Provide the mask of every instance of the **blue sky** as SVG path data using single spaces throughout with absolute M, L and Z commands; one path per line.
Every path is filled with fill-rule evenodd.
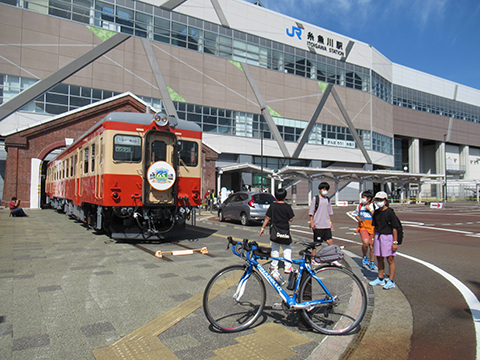
M 480 90 L 480 0 L 261 0 L 262 4 L 269 9 L 338 33 L 357 40 L 370 44 L 393 62 L 475 88 Z

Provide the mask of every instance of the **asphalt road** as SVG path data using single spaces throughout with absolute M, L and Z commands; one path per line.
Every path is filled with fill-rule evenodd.
M 398 255 L 396 261 L 397 266 L 396 283 L 406 296 L 412 308 L 414 323 L 414 328 L 411 343 L 410 359 L 476 359 L 476 340 L 473 320 L 468 306 L 461 293 L 444 277 L 423 264 Z M 480 299 L 480 280 L 478 274 L 478 261 L 480 236 L 480 206 L 448 205 L 445 209 L 431 209 L 424 205 L 403 205 L 394 207 L 404 226 L 404 242 L 399 248 L 399 252 L 432 264 L 453 276 L 469 288 Z M 333 235 L 335 243 L 345 246 L 349 250 L 361 256 L 360 237 L 354 234 L 356 223 L 346 214 L 355 207 L 335 207 L 332 219 L 335 227 Z M 292 232 L 298 236 L 309 236 L 307 209 L 297 209 Z M 337 238 L 342 238 L 350 241 L 344 241 Z

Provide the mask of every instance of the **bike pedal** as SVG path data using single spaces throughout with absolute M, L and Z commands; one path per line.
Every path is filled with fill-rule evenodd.
M 275 303 L 272 305 L 272 309 L 275 310 L 281 310 L 283 309 L 282 304 L 283 303 Z

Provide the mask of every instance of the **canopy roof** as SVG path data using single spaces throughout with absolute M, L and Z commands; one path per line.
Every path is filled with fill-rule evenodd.
M 336 181 L 345 181 L 366 182 L 385 183 L 389 182 L 398 183 L 422 183 L 426 182 L 433 183 L 443 183 L 444 179 L 444 174 L 438 174 L 412 173 L 398 171 L 382 170 L 370 170 L 319 168 L 290 166 L 286 166 L 277 171 L 264 167 L 263 172 L 264 173 L 280 181 L 297 178 L 305 179 L 310 181 L 324 179 L 330 179 Z M 260 166 L 247 163 L 228 165 L 222 167 L 218 167 L 219 172 L 238 171 L 254 173 L 259 173 L 263 170 Z

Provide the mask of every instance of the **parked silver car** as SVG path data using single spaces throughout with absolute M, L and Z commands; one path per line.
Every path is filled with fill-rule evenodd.
M 266 212 L 269 206 L 277 200 L 270 193 L 248 192 L 243 191 L 235 193 L 230 196 L 219 206 L 218 213 L 218 217 L 221 222 L 225 221 L 226 219 L 239 220 L 242 225 L 247 225 L 251 221 L 261 221 L 265 219 Z

